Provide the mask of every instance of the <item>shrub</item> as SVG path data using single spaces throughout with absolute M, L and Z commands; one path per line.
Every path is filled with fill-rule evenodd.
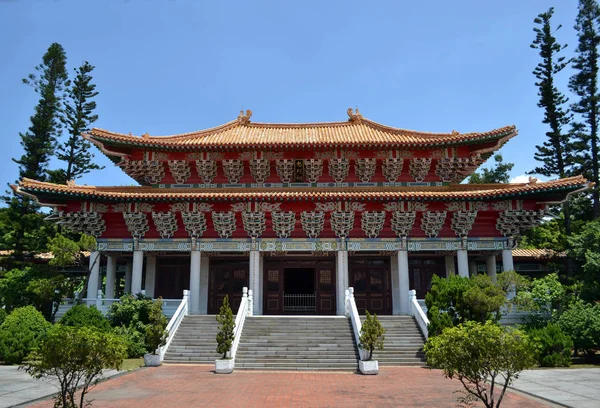
M 374 349 L 383 350 L 384 346 L 385 330 L 378 319 L 376 314 L 372 315 L 366 310 L 366 319 L 362 326 L 360 334 L 359 343 L 360 348 L 368 351 L 369 353 L 367 360 L 371 360 Z
M 562 331 L 558 324 L 549 324 L 545 327 L 540 329 L 532 329 L 527 332 L 538 352 L 538 364 L 543 367 L 559 367 L 563 366 L 568 367 L 571 363 L 571 353 L 573 345 L 572 339 Z
M 146 326 L 145 330 L 146 338 L 146 344 L 152 354 L 156 354 L 157 348 L 165 344 L 167 335 L 166 328 L 168 321 L 162 310 L 162 298 L 158 298 L 152 305 L 149 316 L 150 323 Z
M 558 323 L 564 333 L 568 335 L 573 341 L 573 346 L 576 352 L 583 351 L 589 356 L 593 355 L 596 350 L 600 348 L 600 305 L 594 305 L 588 304 L 582 301 L 579 301 L 571 305 L 558 319 Z
M 135 323 L 140 322 L 145 325 L 149 323 L 149 316 L 153 301 L 152 299 L 140 294 L 136 296 L 128 294 L 121 297 L 120 302 L 113 303 L 109 309 L 108 318 L 113 327 L 122 326 L 126 326 L 128 327 Z
M 127 358 L 137 358 L 141 357 L 148 352 L 145 340 L 145 325 L 138 325 L 139 327 L 134 327 L 120 326 L 113 329 L 113 332 L 121 337 L 125 343 Z
M 6 317 L 6 311 L 1 306 L 0 308 L 0 324 L 1 326 Z
M 219 331 L 216 336 L 217 346 L 216 352 L 223 355 L 223 358 L 226 358 L 228 353 L 231 349 L 234 336 L 234 328 L 235 324 L 232 311 L 229 305 L 228 295 L 223 298 L 223 303 L 217 316 L 216 319 L 219 324 Z
M 499 407 L 507 387 L 522 370 L 536 366 L 535 349 L 527 335 L 521 331 L 504 328 L 492 322 L 481 323 L 470 321 L 458 326 L 446 329 L 438 336 L 430 337 L 424 347 L 428 364 L 433 367 L 441 369 L 446 377 L 451 379 L 456 378 L 463 384 L 465 396 L 458 399 L 461 405 L 472 406 L 475 399 L 481 400 L 488 408 Z M 496 381 L 499 377 L 506 384 L 497 386 Z
M 83 327 L 94 327 L 100 331 L 110 331 L 110 323 L 95 306 L 89 307 L 85 305 L 76 305 L 66 312 L 59 322 L 62 326 Z
M 49 329 L 50 323 L 46 321 L 42 314 L 32 306 L 25 306 L 27 307 L 17 308 L 11 312 L 0 327 L 0 354 L 6 363 L 11 364 L 20 364 L 37 346 L 41 336 Z
M 119 369 L 126 355 L 124 342 L 120 337 L 111 333 L 98 331 L 91 327 L 69 327 L 58 324 L 49 330 L 47 334 L 42 340 L 38 351 L 34 353 L 35 361 L 26 366 L 27 372 L 35 378 L 49 378 L 57 380 L 60 385 L 60 392 L 55 398 L 55 406 L 66 407 L 78 407 L 82 408 L 91 404 L 84 399 L 87 392 L 102 379 L 102 370 L 110 368 Z M 80 386 L 80 397 L 78 399 L 75 394 Z

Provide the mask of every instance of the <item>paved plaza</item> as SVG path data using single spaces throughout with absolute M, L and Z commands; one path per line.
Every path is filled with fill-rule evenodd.
M 90 394 L 94 407 L 126 407 L 130 408 L 171 407 L 286 407 L 290 406 L 303 407 L 363 407 L 367 406 L 388 407 L 456 407 L 456 391 L 462 388 L 459 382 L 445 379 L 439 371 L 412 367 L 383 367 L 378 376 L 365 376 L 350 373 L 254 372 L 237 371 L 229 375 L 217 375 L 212 372 L 213 366 L 165 365 L 158 368 L 145 368 L 112 379 L 97 386 Z M 553 406 L 524 395 L 509 392 L 501 406 L 518 408 Z M 52 407 L 52 401 L 46 400 L 32 405 L 39 408 Z

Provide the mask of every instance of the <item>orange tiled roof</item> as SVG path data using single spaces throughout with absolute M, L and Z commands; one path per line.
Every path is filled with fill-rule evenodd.
M 548 259 L 559 257 L 565 257 L 567 253 L 563 252 L 557 252 L 553 250 L 549 249 L 544 249 L 537 248 L 533 249 L 513 249 L 512 251 L 513 257 L 518 258 Z
M 590 185 L 581 175 L 547 182 L 539 182 L 512 184 L 464 184 L 434 187 L 350 187 L 328 188 L 218 188 L 214 189 L 200 188 L 173 188 L 165 189 L 142 186 L 128 187 L 104 187 L 72 185 L 63 185 L 37 181 L 25 178 L 19 182 L 19 186 L 11 185 L 15 192 L 28 195 L 62 195 L 94 200 L 198 200 L 292 200 L 296 199 L 329 200 L 363 199 L 378 200 L 408 200 L 413 199 L 436 200 L 448 200 L 453 199 L 464 200 L 501 199 L 528 194 L 544 193 L 556 190 L 571 191 L 582 188 L 586 188 Z
M 509 139 L 517 135 L 517 130 L 513 125 L 481 133 L 476 132 L 462 133 L 454 131 L 447 133 L 428 133 L 391 127 L 380 124 L 362 117 L 358 111 L 354 113 L 349 109 L 350 120 L 343 122 L 291 124 L 257 123 L 250 122 L 251 112 L 247 111 L 246 115 L 241 114 L 238 119 L 210 129 L 170 136 L 150 136 L 146 134 L 140 137 L 95 128 L 83 136 L 96 144 L 108 154 L 124 155 L 112 150 L 108 146 L 131 146 L 180 150 L 200 148 L 253 148 L 258 147 L 281 148 L 289 148 L 297 146 L 322 147 L 337 146 L 384 146 L 388 148 L 401 147 L 432 147 L 497 141 L 496 149 Z

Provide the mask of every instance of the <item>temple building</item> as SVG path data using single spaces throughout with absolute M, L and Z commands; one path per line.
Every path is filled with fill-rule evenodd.
M 171 136 L 136 136 L 95 129 L 83 135 L 141 186 L 100 187 L 70 184 L 61 185 L 27 179 L 12 187 L 16 193 L 36 198 L 41 205 L 53 207 L 51 218 L 65 228 L 97 237 L 97 251 L 90 256 L 91 273 L 87 297 L 93 299 L 100 288 L 108 299 L 116 296 L 118 269 L 125 269 L 125 291 L 156 297 L 181 298 L 183 289 L 189 289 L 191 314 L 216 314 L 226 294 L 236 308 L 241 299 L 243 286 L 253 290 L 253 314 L 344 314 L 344 292 L 353 286 L 359 313 L 369 310 L 380 315 L 408 313 L 410 288 L 416 290 L 417 298 L 424 298 L 434 275 L 458 274 L 465 277 L 480 272 L 483 263 L 488 274 L 495 276 L 497 255 L 502 261 L 502 270 L 513 269 L 512 251 L 519 234 L 541 222 L 549 205 L 563 202 L 569 194 L 589 188 L 588 182 L 580 176 L 545 182 L 485 185 L 459 184 L 518 132 L 513 125 L 481 133 L 428 133 L 389 127 L 364 118 L 357 110 L 348 109 L 348 121 L 326 123 L 282 124 L 251 122 L 251 111 L 242 112 L 236 120 L 210 129 Z

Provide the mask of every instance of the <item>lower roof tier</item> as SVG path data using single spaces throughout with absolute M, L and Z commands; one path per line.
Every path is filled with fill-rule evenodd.
M 587 181 L 580 176 L 551 182 L 501 185 L 456 185 L 436 187 L 410 188 L 406 187 L 372 188 L 225 189 L 160 189 L 144 187 L 100 187 L 52 184 L 25 179 L 13 188 L 17 193 L 33 197 L 44 205 L 58 207 L 51 217 L 66 228 L 103 238 L 369 238 L 426 237 L 434 238 L 514 237 L 542 221 L 548 204 L 562 201 L 571 193 L 589 188 Z

